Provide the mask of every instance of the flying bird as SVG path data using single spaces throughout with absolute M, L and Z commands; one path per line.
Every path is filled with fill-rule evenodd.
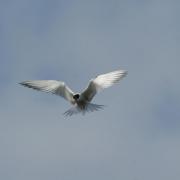
M 99 75 L 93 79 L 90 80 L 88 85 L 85 90 L 81 93 L 74 93 L 64 82 L 55 80 L 30 80 L 22 82 L 20 84 L 26 87 L 41 91 L 42 91 L 54 94 L 62 97 L 73 105 L 73 107 L 68 110 L 63 114 L 66 116 L 71 116 L 74 114 L 80 113 L 85 114 L 86 112 L 90 112 L 97 111 L 103 108 L 105 106 L 103 105 L 99 105 L 91 103 L 91 102 L 93 98 L 97 93 L 102 91 L 102 90 L 111 86 L 117 83 L 124 77 L 127 75 L 127 71 L 123 70 L 117 70 L 112 72 L 100 75 Z

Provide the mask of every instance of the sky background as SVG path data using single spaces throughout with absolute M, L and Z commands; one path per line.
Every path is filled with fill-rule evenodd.
M 93 180 L 153 180 L 180 180 L 180 59 L 180 10 L 180 0 L 174 0 L 95 0 L 0 0 L 0 7 L 0 103 L 0 179 L 7 180 Z M 76 92 L 82 91 L 90 79 L 99 74 L 112 71 L 118 69 L 126 69 L 130 73 L 118 85 L 108 89 L 94 98 L 94 103 L 107 105 L 105 110 L 89 114 L 85 116 L 78 115 L 66 119 L 62 114 L 71 106 L 61 98 L 22 87 L 17 83 L 25 80 L 40 79 L 50 79 L 63 80 Z

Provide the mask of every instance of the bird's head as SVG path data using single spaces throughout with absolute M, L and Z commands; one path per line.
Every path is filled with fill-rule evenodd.
M 80 98 L 80 94 L 75 94 L 74 96 L 73 94 L 73 99 L 76 100 L 78 100 Z

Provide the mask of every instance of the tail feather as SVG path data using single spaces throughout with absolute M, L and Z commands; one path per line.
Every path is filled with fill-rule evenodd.
M 80 113 L 80 108 L 79 108 L 75 106 L 76 107 L 73 107 L 67 110 L 63 115 L 66 116 L 70 116 Z
M 64 113 L 65 116 L 70 116 L 81 113 L 84 115 L 88 112 L 98 111 L 104 108 L 104 105 L 100 105 L 89 103 L 84 107 L 86 108 L 82 109 L 77 106 L 71 108 Z

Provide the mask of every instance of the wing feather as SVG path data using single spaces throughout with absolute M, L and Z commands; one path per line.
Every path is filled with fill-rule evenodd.
M 127 75 L 127 71 L 123 70 L 119 70 L 115 71 L 108 73 L 100 75 L 90 81 L 88 86 L 82 94 L 82 95 L 87 101 L 91 101 L 96 94 L 97 93 L 106 88 L 110 87 L 115 84 L 119 82 L 121 79 Z
M 26 81 L 19 83 L 22 85 L 26 87 L 31 88 L 36 90 L 45 92 L 50 93 L 54 93 L 52 94 L 58 95 L 62 97 L 68 101 L 72 103 L 73 103 L 74 100 L 73 99 L 74 92 L 63 82 L 54 80 L 28 80 L 30 81 Z

